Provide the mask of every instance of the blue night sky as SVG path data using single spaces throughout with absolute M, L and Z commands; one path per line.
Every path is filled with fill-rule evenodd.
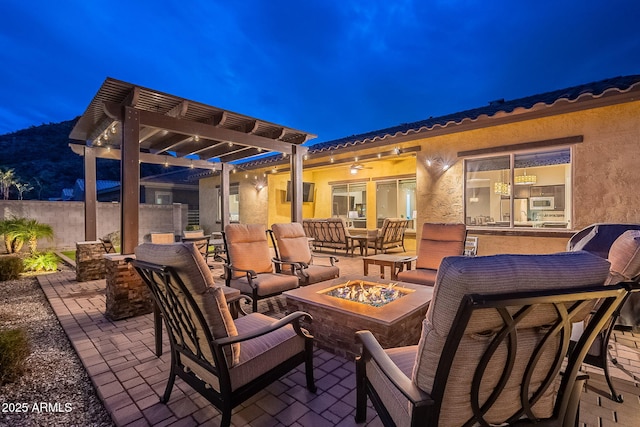
M 82 114 L 107 76 L 316 134 L 319 142 L 478 107 L 498 98 L 513 99 L 622 75 L 640 74 L 640 0 L 538 0 L 534 1 L 414 0 L 387 1 L 369 0 L 270 0 L 224 1 L 202 0 L 165 1 L 135 0 L 3 0 L 0 10 L 0 134 L 46 123 L 68 120 Z

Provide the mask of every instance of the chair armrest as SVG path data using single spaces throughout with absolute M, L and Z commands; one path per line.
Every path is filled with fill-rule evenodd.
M 333 266 L 335 262 L 339 262 L 339 259 L 336 257 L 332 255 L 322 255 L 314 253 L 312 253 L 312 259 L 315 258 L 323 258 L 328 259 L 330 260 L 330 264 Z
M 272 262 L 277 265 L 280 270 L 282 265 L 288 265 L 295 271 L 296 267 L 298 269 L 302 269 L 304 264 L 304 268 L 308 267 L 305 263 L 299 262 L 284 261 L 277 258 L 272 258 Z
M 246 269 L 242 269 L 235 267 L 231 264 L 225 264 L 225 269 L 226 267 L 229 271 L 244 272 L 246 273 L 249 280 L 252 279 L 257 278 L 257 274 L 254 270 Z
M 423 405 L 432 405 L 434 402 L 429 394 L 418 388 L 397 366 L 384 351 L 376 339 L 370 331 L 366 330 L 356 332 L 356 340 L 361 342 L 363 346 L 363 353 L 361 357 L 367 358 L 367 356 L 374 360 L 382 372 L 397 389 L 414 405 L 420 404 Z
M 241 313 L 243 316 L 248 314 L 242 307 L 240 303 L 243 299 L 247 305 L 252 303 L 253 299 L 249 296 L 242 294 L 238 294 L 240 295 L 235 295 L 230 297 L 226 299 L 227 305 L 233 306 L 237 313 Z
M 286 326 L 289 324 L 293 324 L 295 330 L 300 334 L 307 338 L 314 338 L 310 335 L 304 333 L 298 325 L 300 321 L 304 318 L 310 322 L 313 318 L 307 313 L 300 311 L 296 311 L 275 322 L 268 326 L 258 329 L 246 334 L 239 335 L 232 337 L 228 337 L 215 340 L 218 345 L 223 346 L 241 342 L 256 338 L 274 331 Z

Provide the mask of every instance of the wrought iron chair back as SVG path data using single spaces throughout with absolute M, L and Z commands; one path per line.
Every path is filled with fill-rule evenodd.
M 313 337 L 300 327 L 301 318 L 311 322 L 310 316 L 302 312 L 293 313 L 278 321 L 265 325 L 256 317 L 245 325 L 250 325 L 254 322 L 261 326 L 245 328 L 243 334 L 215 339 L 202 311 L 174 268 L 137 260 L 130 261 L 150 290 L 162 313 L 171 344 L 171 368 L 166 388 L 160 401 L 167 404 L 177 375 L 223 412 L 220 426 L 230 426 L 232 409 L 299 365 L 304 363 L 308 391 L 316 391 L 313 373 Z M 288 326 L 292 325 L 296 335 L 304 339 L 304 349 L 295 353 L 289 352 L 278 361 L 265 360 L 262 354 L 253 350 L 246 350 L 250 353 L 255 353 L 254 359 L 232 362 L 232 355 L 226 351 L 229 347 L 240 344 L 250 346 L 252 341 L 270 333 L 277 333 Z M 232 376 L 233 369 L 248 370 L 255 358 L 255 366 L 250 371 L 251 378 L 243 378 L 247 381 L 235 386 Z M 282 334 L 257 344 L 261 349 L 266 345 L 276 349 L 282 349 L 281 345 L 288 345 L 289 341 L 283 341 Z M 251 314 L 247 316 L 263 316 L 259 314 Z M 264 367 L 273 364 L 271 368 Z
M 555 425 L 572 426 L 577 424 L 579 402 L 582 386 L 587 377 L 580 374 L 579 369 L 591 345 L 610 317 L 632 289 L 633 284 L 623 283 L 611 286 L 596 285 L 583 288 L 572 288 L 498 294 L 467 294 L 461 301 L 435 371 L 432 390 L 428 393 L 414 385 L 401 391 L 409 400 L 412 408 L 411 425 L 439 425 L 441 415 L 452 410 L 446 404 L 451 388 L 451 378 L 457 355 L 471 351 L 464 343 L 470 328 L 476 337 L 487 342 L 476 366 L 467 371 L 472 375 L 470 395 L 471 417 L 461 425 L 465 427 L 499 425 Z M 386 363 L 377 354 L 369 352 L 367 342 L 375 339 L 366 331 L 360 331 L 357 338 L 365 344 L 362 356 L 357 359 L 356 377 L 359 384 L 356 421 L 362 421 L 366 415 L 366 391 L 385 426 L 396 424 L 377 391 L 366 378 L 365 365 L 373 356 L 380 367 Z M 588 316 L 588 322 L 583 335 L 563 366 L 570 341 L 572 323 Z M 534 406 L 556 385 L 557 389 L 552 413 L 541 417 Z M 523 328 L 533 328 L 539 332 L 532 352 L 528 355 L 518 351 L 525 343 L 521 335 Z M 500 419 L 496 419 L 496 406 L 504 404 L 505 399 L 518 402 L 518 409 Z M 478 332 L 478 318 L 486 320 L 489 309 L 495 322 L 486 332 Z M 505 390 L 514 381 L 519 385 L 521 395 L 515 396 Z M 495 356 L 503 357 L 500 374 L 496 375 Z M 401 384 L 403 379 L 391 376 L 390 381 L 394 384 Z M 592 311 L 597 302 L 597 311 Z

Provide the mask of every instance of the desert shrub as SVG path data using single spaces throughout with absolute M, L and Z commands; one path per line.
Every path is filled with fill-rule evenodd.
M 53 271 L 57 270 L 58 266 L 59 258 L 55 253 L 51 252 L 39 253 L 37 252 L 32 254 L 28 257 L 24 259 L 24 267 L 26 271 Z
M 0 385 L 15 381 L 25 372 L 26 360 L 30 353 L 30 348 L 28 339 L 26 333 L 23 329 L 10 329 L 6 330 L 0 330 Z
M 21 258 L 17 256 L 2 256 L 0 259 L 0 281 L 16 280 L 24 270 L 23 262 Z

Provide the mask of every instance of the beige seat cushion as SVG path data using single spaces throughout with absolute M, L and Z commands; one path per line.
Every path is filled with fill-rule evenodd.
M 463 296 L 472 293 L 500 293 L 516 291 L 551 289 L 561 287 L 580 287 L 604 282 L 608 276 L 609 262 L 588 252 L 569 252 L 549 255 L 501 255 L 478 257 L 447 257 L 442 261 L 435 285 L 434 295 L 425 318 L 418 350 L 417 362 L 414 367 L 412 379 L 417 386 L 428 393 L 432 389 L 437 365 L 442 355 L 442 350 Z M 462 351 L 456 352 L 448 381 L 441 414 L 440 425 L 449 426 L 460 426 L 471 417 L 469 393 L 472 376 L 490 338 L 484 334 L 495 330 L 503 323 L 493 309 L 474 312 L 460 344 Z M 517 352 L 526 355 L 525 363 L 541 337 L 537 330 L 556 318 L 555 310 L 547 306 L 536 308 L 537 312 L 519 325 Z M 519 381 L 526 366 L 522 363 L 517 363 L 504 391 L 486 418 L 491 422 L 502 422 L 519 408 Z M 497 380 L 505 365 L 506 349 L 502 347 L 498 349 L 488 366 L 481 389 L 481 399 L 486 398 L 488 391 L 496 384 L 488 384 L 493 379 Z M 546 347 L 547 351 L 541 357 L 531 380 L 532 388 L 539 384 L 548 367 L 553 361 L 553 354 L 559 342 L 554 342 Z M 552 411 L 554 391 L 551 387 L 532 409 L 538 417 L 548 417 Z M 589 313 L 584 309 L 581 315 L 585 316 Z
M 241 347 L 239 363 L 229 369 L 232 390 L 236 390 L 261 375 L 271 370 L 279 364 L 304 350 L 304 338 L 296 334 L 292 326 L 287 326 L 262 336 L 240 343 Z M 243 335 L 271 324 L 277 320 L 259 313 L 253 313 L 236 320 L 238 332 Z M 211 385 L 214 389 L 219 390 L 218 378 L 214 375 L 193 363 L 184 362 L 202 379 Z
M 252 280 L 252 284 L 256 287 L 258 296 L 265 296 L 283 292 L 298 287 L 298 280 L 297 276 L 275 273 L 264 273 L 256 275 L 258 277 Z M 231 279 L 230 286 L 237 289 L 246 294 L 251 294 L 253 290 L 246 276 L 235 279 Z
M 640 276 L 640 230 L 628 230 L 618 237 L 612 245 L 609 251 L 608 259 L 611 264 L 610 270 L 611 274 L 608 283 L 613 284 L 623 281 L 627 281 L 634 280 Z
M 418 245 L 418 250 L 416 264 L 416 269 L 428 269 L 437 270 L 443 258 L 447 256 L 462 255 L 464 248 L 466 233 L 466 226 L 463 224 L 445 224 L 425 223 L 423 226 L 421 239 Z
M 417 269 L 413 270 L 407 270 L 397 273 L 397 280 L 402 281 L 419 284 L 430 286 L 434 285 L 436 280 L 437 270 L 425 269 Z
M 265 226 L 260 224 L 230 224 L 225 227 L 225 238 L 227 243 L 228 255 L 230 262 L 233 267 L 245 270 L 252 270 L 258 273 L 271 273 L 274 271 L 271 253 L 267 239 Z M 233 278 L 238 278 L 246 275 L 246 273 L 240 272 L 233 272 Z
M 339 269 L 337 266 L 323 265 L 312 265 L 307 266 L 309 267 L 304 270 L 304 274 L 298 270 L 297 273 L 299 277 L 311 284 L 333 279 L 339 277 Z
M 611 272 L 607 283 L 614 284 L 623 281 L 637 281 L 640 277 L 640 230 L 628 230 L 618 237 L 614 242 L 610 248 L 608 258 L 611 263 Z M 640 325 L 640 293 L 633 293 L 629 297 L 621 309 L 617 324 L 633 327 L 637 330 Z
M 136 259 L 174 268 L 176 272 L 195 301 L 202 313 L 214 338 L 222 338 L 237 335 L 237 330 L 228 308 L 223 290 L 215 285 L 212 275 L 204 259 L 193 243 L 183 243 L 161 244 L 145 243 L 135 248 Z M 227 359 L 227 365 L 232 366 L 240 361 L 240 347 L 237 343 L 224 349 Z M 200 345 L 210 363 L 214 364 L 213 357 L 208 351 L 208 346 Z M 204 334 L 199 337 L 204 343 Z M 181 293 L 178 288 L 174 291 Z

